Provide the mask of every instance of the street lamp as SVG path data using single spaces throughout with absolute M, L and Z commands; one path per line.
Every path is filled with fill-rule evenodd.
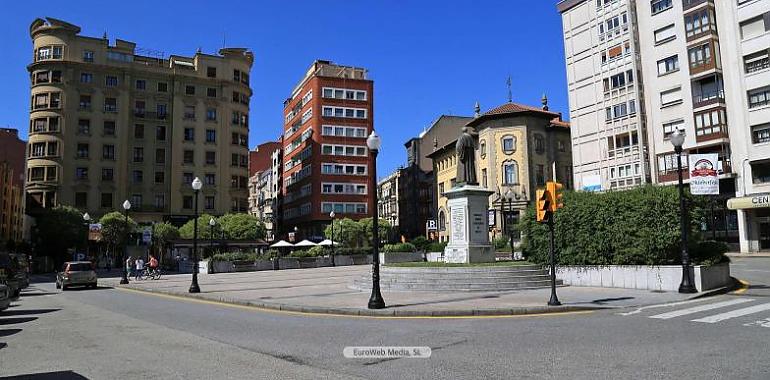
M 209 261 L 207 266 L 207 270 L 208 274 L 212 274 L 214 273 L 213 266 L 213 257 L 214 253 L 213 249 L 214 243 L 213 244 L 214 236 L 214 228 L 216 223 L 215 218 L 211 217 L 208 223 L 210 227 L 210 254 Z
M 697 292 L 691 277 L 689 253 L 688 250 L 688 229 L 686 225 L 686 207 L 685 203 L 683 179 L 682 168 L 682 146 L 685 139 L 685 132 L 678 129 L 673 132 L 670 138 L 671 142 L 674 146 L 677 157 L 678 189 L 679 194 L 680 212 L 681 236 L 681 249 L 683 276 L 679 289 L 679 293 L 693 293 Z
M 194 191 L 194 220 L 193 251 L 192 255 L 193 259 L 193 265 L 192 282 L 188 292 L 191 293 L 200 293 L 200 289 L 198 283 L 198 270 L 199 272 L 197 254 L 198 224 L 198 194 L 203 185 L 200 179 L 197 176 L 193 181 L 191 185 Z
M 337 265 L 335 265 L 335 261 L 334 254 L 335 256 L 334 245 L 334 224 L 335 212 L 332 210 L 329 215 L 331 219 L 331 266 L 333 267 Z
M 125 267 L 126 266 L 128 246 L 128 212 L 131 207 L 131 203 L 127 200 L 125 200 L 122 205 L 124 212 L 124 245 L 123 268 L 123 272 L 120 284 L 128 284 L 129 282 L 127 275 L 130 268 Z
M 89 251 L 88 248 L 88 241 L 89 227 L 91 220 L 91 219 L 90 215 L 86 212 L 83 216 L 84 223 L 86 227 L 85 243 L 84 247 L 86 255 L 87 258 L 88 256 Z
M 372 274 L 372 292 L 368 304 L 368 309 L 381 309 L 386 307 L 380 291 L 379 266 L 379 237 L 377 201 L 377 191 L 372 191 L 373 197 L 372 205 L 373 203 L 373 224 L 372 222 L 373 234 L 372 243 L 373 247 Z M 372 164 L 372 171 L 370 174 L 370 189 L 377 189 L 376 158 L 381 145 L 381 139 L 373 129 L 366 142 L 370 151 Z
M 506 191 L 504 200 L 508 200 L 509 217 L 513 212 L 513 207 L 514 193 L 510 188 Z M 511 255 L 511 259 L 515 261 L 514 242 L 514 229 L 512 225 L 508 225 L 507 228 L 510 239 Z

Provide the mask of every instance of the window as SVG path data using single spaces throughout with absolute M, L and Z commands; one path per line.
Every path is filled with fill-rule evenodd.
M 323 213 L 328 213 L 332 211 L 336 213 L 343 214 L 365 214 L 367 211 L 367 207 L 366 203 L 341 202 L 339 203 L 326 202 L 322 202 L 321 209 Z
M 518 168 L 518 164 L 514 161 L 506 161 L 503 165 L 503 183 L 507 185 L 518 185 L 519 183 Z
M 770 86 L 765 87 L 749 91 L 748 94 L 748 98 L 749 108 L 754 108 L 769 105 L 770 103 Z
M 132 182 L 135 183 L 142 183 L 143 181 L 143 171 L 141 170 L 133 170 L 132 173 Z
M 745 56 L 744 59 L 745 73 L 751 73 L 756 72 L 770 68 L 770 50 L 764 50 Z
M 134 147 L 133 150 L 133 162 L 137 163 L 142 162 L 143 162 L 143 152 L 144 152 L 142 147 Z
M 58 142 L 48 142 L 47 145 L 47 155 L 50 156 L 57 156 L 58 154 Z
M 158 164 L 164 164 L 165 162 L 165 149 L 161 148 L 156 148 L 155 157 L 155 163 Z
M 534 137 L 535 152 L 538 154 L 543 154 L 545 150 L 545 144 L 543 136 L 536 134 Z
M 161 209 L 165 207 L 165 195 L 163 194 L 155 194 L 154 205 L 156 208 Z
M 104 101 L 104 111 L 107 112 L 117 112 L 117 99 L 115 98 L 105 98 Z
M 770 162 L 766 161 L 760 162 L 754 162 L 750 163 L 752 175 L 752 182 L 755 184 L 764 184 L 770 182 Z
M 566 150 L 566 146 L 565 142 L 561 140 L 557 140 L 557 148 L 559 152 L 565 152 Z
M 185 107 L 184 105 L 184 113 L 183 115 L 184 119 L 193 120 L 195 119 L 195 106 L 190 106 L 186 105 Z
M 233 81 L 238 82 L 240 82 L 240 71 L 236 69 L 233 72 Z
M 487 170 L 488 169 L 484 168 L 482 170 L 482 187 L 485 187 L 485 189 L 488 185 L 488 181 Z
M 708 7 L 706 7 L 684 16 L 686 36 L 688 40 L 696 38 L 703 34 L 704 34 L 716 29 L 716 25 L 714 21 L 714 13 L 712 9 Z
M 721 132 L 723 128 L 727 123 L 724 109 L 717 109 L 694 114 L 696 136 L 701 136 L 715 134 Z
M 216 78 L 216 74 L 217 72 L 216 67 L 209 67 L 211 66 L 207 67 L 207 77 L 212 78 Z
M 652 0 L 651 3 L 651 12 L 653 15 L 659 13 L 668 9 L 672 8 L 673 4 L 673 0 Z
M 164 183 L 165 179 L 165 173 L 161 171 L 156 171 L 154 175 L 154 182 L 158 184 L 160 184 Z
M 143 202 L 142 201 L 142 195 L 140 194 L 132 194 L 130 197 L 130 202 L 132 205 L 132 207 L 141 208 Z
M 217 89 L 215 88 L 207 88 L 207 97 L 217 98 Z
M 322 144 L 322 154 L 326 155 L 349 156 L 360 156 L 365 157 L 367 154 L 367 149 L 365 146 L 347 145 L 342 145 Z
M 93 62 L 94 60 L 94 53 L 93 51 L 85 50 L 83 53 L 83 61 L 86 62 Z
M 480 158 L 485 158 L 487 153 L 487 148 L 485 140 L 480 140 L 479 147 Z
M 182 208 L 185 209 L 192 209 L 193 207 L 193 197 L 189 195 L 185 195 L 184 197 L 183 195 L 183 203 Z
M 183 155 L 183 163 L 188 164 L 194 164 L 194 151 L 192 150 L 184 150 Z
M 515 152 L 516 150 L 516 137 L 512 136 L 504 136 L 502 139 L 502 146 L 503 150 L 506 154 L 510 154 Z
M 158 82 L 157 85 L 157 92 L 167 92 L 168 88 L 168 87 L 167 83 L 163 82 Z
M 185 184 L 190 184 L 192 183 L 194 179 L 193 174 L 189 172 L 184 172 L 183 175 L 182 183 Z
M 679 56 L 675 55 L 664 59 L 657 62 L 658 68 L 658 72 L 659 76 L 662 75 L 679 70 L 678 57 Z
M 366 128 L 362 127 L 339 126 L 329 125 L 322 125 L 322 135 L 327 136 L 350 137 L 363 138 L 367 138 Z
M 669 138 L 671 134 L 673 134 L 674 131 L 679 130 L 683 130 L 685 129 L 684 124 L 684 120 L 675 120 L 677 121 L 666 122 L 668 123 L 663 123 L 663 126 L 664 138 Z
M 89 95 L 80 95 L 79 108 L 79 109 L 84 110 L 90 110 L 91 106 L 91 96 Z
M 545 185 L 545 176 L 544 165 L 540 164 L 539 164 L 537 165 L 536 166 L 536 184 L 537 186 L 541 186 Z
M 76 192 L 75 195 L 75 207 L 82 208 L 87 208 L 87 193 L 85 192 Z
M 682 101 L 681 86 L 676 88 L 672 89 L 661 92 L 660 95 L 661 108 L 681 103 Z
M 216 163 L 216 152 L 211 151 L 207 151 L 205 154 L 205 163 L 208 165 L 215 165 Z
M 107 120 L 104 123 L 103 128 L 103 132 L 105 136 L 115 136 L 116 132 L 116 122 Z
M 661 44 L 673 40 L 676 38 L 675 30 L 675 26 L 676 25 L 672 24 L 665 27 L 659 29 L 654 32 L 655 44 Z
M 701 66 L 711 63 L 711 43 L 707 41 L 707 43 L 688 49 L 688 54 L 690 66 L 691 68 L 695 68 Z
M 677 172 L 677 154 L 673 153 L 658 155 L 658 172 L 664 174 L 668 172 Z M 683 152 L 681 157 L 682 161 L 682 166 L 683 170 L 687 170 L 688 164 L 688 154 L 685 152 Z
M 216 131 L 211 129 L 207 129 L 206 132 L 206 142 L 211 143 L 215 143 L 216 141 Z M 237 134 L 233 134 L 236 135 L 237 137 Z
M 167 105 L 165 104 L 158 104 L 156 105 L 157 117 L 159 119 L 164 119 L 167 113 Z
M 367 111 L 366 109 L 353 108 L 339 107 L 323 106 L 323 117 L 358 118 L 366 119 Z
M 184 128 L 184 141 L 194 141 L 194 129 L 192 128 Z
M 139 79 L 141 80 L 136 80 L 135 84 L 135 88 L 138 90 L 145 90 L 146 88 L 146 80 L 143 80 Z
M 206 196 L 205 198 L 204 207 L 206 209 L 210 209 L 208 210 L 214 209 L 215 205 L 215 197 L 213 196 Z
M 238 103 L 240 99 L 240 93 L 236 91 L 233 91 L 232 96 L 232 102 L 234 103 Z
M 758 125 L 751 127 L 752 133 L 752 142 L 755 144 L 770 143 L 770 123 Z
M 195 86 L 191 85 L 186 85 L 185 90 L 185 94 L 188 95 L 195 95 Z
M 112 208 L 113 206 L 113 200 L 112 193 L 102 193 L 101 196 L 101 200 L 100 204 L 102 208 Z
M 215 186 L 216 184 L 216 178 L 215 174 L 211 173 L 206 173 L 204 179 L 204 184 L 206 185 L 210 185 Z
M 216 121 L 217 117 L 217 112 L 216 108 L 208 108 L 206 111 L 206 120 L 211 121 Z
M 615 119 L 622 118 L 634 114 L 636 111 L 635 104 L 635 100 L 629 100 L 627 103 L 625 102 L 617 104 L 606 108 L 606 121 L 609 122 Z
M 134 138 L 137 139 L 143 139 L 144 137 L 144 125 L 140 124 L 136 124 L 134 130 Z
M 164 126 L 156 126 L 156 140 L 161 141 L 165 141 L 166 137 L 166 127 Z
M 103 168 L 102 171 L 102 181 L 112 181 L 114 177 L 114 170 L 111 168 Z
M 118 84 L 118 79 L 116 76 L 112 76 L 108 75 L 105 78 L 105 85 L 108 87 L 116 87 Z
M 362 90 L 338 88 L 324 87 L 322 92 L 322 97 L 327 98 L 337 99 L 358 100 L 363 101 L 367 100 L 367 92 Z
M 341 175 L 367 175 L 367 165 L 351 164 L 324 163 L 323 163 L 322 162 L 321 170 L 322 174 Z
M 83 83 L 92 83 L 93 79 L 93 74 L 84 72 L 82 72 L 80 78 L 80 82 Z
M 56 59 L 54 60 L 59 60 L 63 58 L 63 46 L 46 46 L 38 49 L 36 56 L 36 61 L 49 60 Z
M 747 39 L 764 34 L 765 32 L 770 31 L 770 12 L 761 15 L 747 20 L 740 23 L 741 35 L 742 39 L 746 40 Z
M 114 160 L 115 158 L 115 152 L 114 145 L 108 144 L 107 145 L 103 145 L 103 153 L 102 157 L 103 159 Z

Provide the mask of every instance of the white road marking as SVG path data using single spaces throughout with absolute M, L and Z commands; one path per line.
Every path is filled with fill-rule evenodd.
M 695 307 L 685 309 L 677 310 L 666 313 L 651 316 L 648 318 L 661 319 L 667 319 L 710 310 L 733 305 L 754 301 L 753 299 L 745 299 L 741 298 L 743 299 L 738 299 L 697 306 Z
M 702 318 L 693 320 L 691 321 L 695 322 L 710 323 L 714 323 L 729 319 L 765 311 L 766 310 L 770 310 L 770 303 L 761 304 L 753 306 L 724 313 Z
M 707 298 L 702 298 L 698 299 L 684 301 L 681 301 L 664 304 L 657 305 L 653 305 L 641 307 L 629 312 L 621 313 L 617 313 L 617 315 L 626 316 L 640 313 L 645 310 L 649 309 L 658 308 L 669 307 L 687 304 L 702 302 L 708 300 Z

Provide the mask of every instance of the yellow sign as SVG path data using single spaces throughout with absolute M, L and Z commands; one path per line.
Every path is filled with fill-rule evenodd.
M 727 205 L 728 209 L 734 210 L 743 209 L 766 208 L 770 208 L 770 194 L 762 194 L 749 197 L 732 198 L 727 201 Z

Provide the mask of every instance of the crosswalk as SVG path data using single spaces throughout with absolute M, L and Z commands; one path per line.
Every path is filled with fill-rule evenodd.
M 644 316 L 651 319 L 661 320 L 684 319 L 694 323 L 713 324 L 728 321 L 738 322 L 744 326 L 753 326 L 770 328 L 770 299 L 741 298 L 702 299 L 680 302 L 664 305 L 658 305 L 639 308 L 634 310 L 617 314 L 623 316 Z

